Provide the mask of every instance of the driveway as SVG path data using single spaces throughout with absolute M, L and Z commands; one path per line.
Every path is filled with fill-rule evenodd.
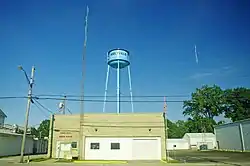
M 171 151 L 169 154 L 172 158 L 184 163 L 184 162 L 189 163 L 205 163 L 224 164 L 236 166 L 243 166 L 248 165 L 250 166 L 250 153 L 244 152 L 232 152 L 212 151 L 206 151 L 186 150 L 179 150 L 177 151 Z
M 20 165 L 25 166 L 23 165 L 42 166 L 76 166 L 74 165 L 83 166 L 165 166 L 170 165 L 175 166 L 179 166 L 183 165 L 188 166 L 200 166 L 211 165 L 209 166 L 216 165 L 232 165 L 230 164 L 226 164 L 222 162 L 215 162 L 210 160 L 212 159 L 207 159 L 208 155 L 207 154 L 212 152 L 207 152 L 187 151 L 178 151 L 176 152 L 171 152 L 170 155 L 171 157 L 180 161 L 182 163 L 167 163 L 160 161 L 129 161 L 126 163 L 114 163 L 110 164 L 98 163 L 100 164 L 92 163 L 93 164 L 87 163 L 68 163 L 62 162 L 64 163 L 58 162 L 54 162 L 56 161 L 55 159 L 47 160 L 39 162 L 32 162 L 23 164 L 19 163 L 19 156 L 13 157 L 1 158 L 0 161 L 0 166 L 13 166 Z M 37 158 L 46 157 L 46 155 L 33 155 L 35 156 L 30 156 L 31 159 Z M 214 158 L 215 159 L 229 159 L 227 158 L 220 158 L 215 152 L 215 156 L 214 156 L 210 154 L 209 156 Z M 27 156 L 25 156 L 25 159 L 27 159 Z

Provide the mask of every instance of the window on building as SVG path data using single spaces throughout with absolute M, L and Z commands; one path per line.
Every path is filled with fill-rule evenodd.
M 90 149 L 99 149 L 100 147 L 100 143 L 90 143 Z
M 111 150 L 119 150 L 120 148 L 120 143 L 111 143 Z
M 71 145 L 72 148 L 77 148 L 77 142 L 72 142 Z

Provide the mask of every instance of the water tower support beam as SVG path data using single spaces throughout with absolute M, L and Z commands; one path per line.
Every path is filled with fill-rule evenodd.
M 120 64 L 119 59 L 117 65 L 118 65 L 117 68 L 117 114 L 121 113 L 120 112 Z
M 110 66 L 108 65 L 106 77 L 105 89 L 104 98 L 103 111 L 104 113 L 105 111 L 107 97 L 108 81 L 109 77 Z
M 129 86 L 130 90 L 130 97 L 131 103 L 132 113 L 134 113 L 133 99 L 132 88 L 132 84 L 131 75 L 130 66 L 126 67 L 128 68 L 128 74 L 129 80 L 129 84 L 130 88 Z

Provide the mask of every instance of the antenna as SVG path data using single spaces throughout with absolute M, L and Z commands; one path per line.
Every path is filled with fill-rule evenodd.
M 84 104 L 83 99 L 84 101 L 84 86 L 85 70 L 85 60 L 87 44 L 87 39 L 88 23 L 88 19 L 89 9 L 87 5 L 86 9 L 85 26 L 84 30 L 85 33 L 84 44 L 82 58 L 82 73 L 81 90 L 81 94 L 80 111 L 80 121 L 79 128 L 80 126 L 79 139 L 79 147 L 83 147 L 83 128 L 84 112 Z M 82 148 L 79 148 L 80 159 L 83 159 L 83 152 Z

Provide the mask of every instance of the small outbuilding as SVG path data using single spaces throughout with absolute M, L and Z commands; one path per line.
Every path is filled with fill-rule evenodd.
M 167 139 L 167 150 L 182 150 L 189 149 L 189 145 L 188 140 L 184 139 Z
M 187 140 L 189 144 L 189 148 L 192 149 L 199 149 L 201 145 L 207 145 L 207 149 L 215 149 L 216 147 L 216 138 L 214 134 L 212 133 L 186 133 L 183 137 L 183 139 Z

